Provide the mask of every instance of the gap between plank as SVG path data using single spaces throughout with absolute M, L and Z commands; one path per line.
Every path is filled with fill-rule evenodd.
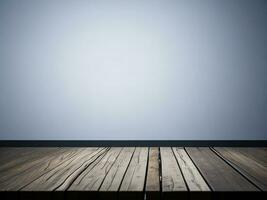
M 208 182 L 205 178 L 203 174 L 202 174 L 200 170 L 190 155 L 187 151 L 185 147 L 183 147 L 186 153 L 196 168 L 202 177 L 203 179 L 204 180 L 211 191 L 212 193 L 213 190 L 211 186 L 210 186 Z
M 264 191 L 259 187 L 252 181 L 241 171 L 230 161 L 227 158 L 223 157 L 220 153 L 216 151 L 217 150 L 211 147 L 209 147 L 211 151 L 226 163 L 232 168 L 236 171 L 250 183 L 254 186 L 261 191 Z
M 129 167 L 132 160 L 134 154 L 136 150 L 136 146 L 131 156 L 130 160 L 124 173 L 120 183 L 119 187 L 117 191 L 118 194 L 121 188 L 122 183 L 125 177 L 127 171 Z
M 172 152 L 174 157 L 176 161 L 182 176 L 186 186 L 188 193 L 190 191 L 189 188 L 188 184 L 187 184 L 186 180 L 182 171 L 179 163 L 174 152 L 174 149 L 172 149 L 177 147 L 171 147 Z
M 146 167 L 145 178 L 143 190 L 143 194 L 144 200 L 146 200 L 146 189 L 145 191 L 146 187 L 147 179 L 148 169 L 149 159 L 149 155 L 151 147 L 148 147 L 147 162 Z
M 111 148 L 105 148 L 101 151 L 99 152 L 101 152 L 100 155 L 96 156 L 92 161 L 91 163 L 78 173 L 76 177 L 74 178 L 73 179 L 65 189 L 65 191 L 67 191 L 78 177 L 90 166 L 94 163 L 94 161 L 98 159 L 98 158 L 102 156 L 103 157 L 105 156 L 110 149 Z M 73 173 L 66 177 L 66 178 L 60 185 L 56 187 L 53 191 L 54 191 L 58 190 L 56 189 L 62 186 L 65 182 L 74 172 Z M 95 164 L 94 165 L 94 166 L 101 161 L 101 159 Z M 77 167 L 77 171 L 81 166 L 82 168 L 83 163 L 78 169 Z M 90 160 L 91 158 L 90 159 L 85 161 L 84 163 Z M 104 152 L 102 155 L 102 151 Z
M 105 179 L 109 172 L 112 168 L 119 156 L 124 148 L 125 147 L 122 147 L 119 153 L 116 157 L 116 158 L 110 167 L 108 171 L 103 178 L 103 179 L 97 191 L 99 192 L 99 191 L 101 187 L 104 182 Z
M 62 165 L 66 162 L 73 158 L 74 157 L 78 154 L 80 153 L 77 149 L 76 152 L 73 152 L 73 155 L 64 161 L 60 163 L 56 166 L 53 168 L 52 168 L 43 174 L 34 179 L 27 184 L 23 186 L 18 190 L 20 191 L 24 189 L 24 188 L 31 184 L 35 181 L 41 177 L 45 175 L 56 168 L 61 166 Z M 90 156 L 93 152 L 90 154 L 89 154 Z M 98 147 L 97 151 L 99 149 Z

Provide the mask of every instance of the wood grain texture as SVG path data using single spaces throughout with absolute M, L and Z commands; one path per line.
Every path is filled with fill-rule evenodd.
M 132 157 L 135 150 L 134 146 L 129 148 L 125 147 L 124 147 L 120 153 L 118 157 L 112 166 L 105 178 L 98 193 L 97 198 L 98 199 L 118 199 L 118 191 L 120 187 L 122 181 L 130 162 Z
M 175 147 L 177 148 L 173 148 L 174 153 L 178 162 L 182 172 L 187 184 L 190 191 L 210 191 L 209 187 L 208 186 L 203 178 L 183 148 Z
M 1 148 L 0 155 L 0 175 L 3 171 L 4 173 L 8 170 L 11 174 L 11 170 L 17 167 L 20 167 L 29 162 L 32 162 L 50 154 L 55 153 L 59 151 L 59 148 L 34 148 L 29 147 L 25 148 Z
M 148 148 L 146 147 L 137 147 L 135 150 L 134 154 L 128 168 L 126 172 L 119 191 L 120 191 L 119 196 L 120 199 L 143 199 L 144 197 L 144 188 L 146 175 L 146 171 L 148 158 Z
M 218 152 L 221 156 L 232 164 L 234 168 L 235 168 L 255 184 L 263 191 L 267 191 L 267 168 L 261 163 L 260 163 L 256 161 L 258 159 L 252 159 L 254 156 L 254 154 L 247 155 L 246 153 L 241 153 L 232 148 L 227 148 L 219 147 L 214 149 Z M 255 153 L 255 155 L 260 152 L 258 152 L 257 149 L 254 153 Z M 252 150 L 251 148 L 250 153 L 253 153 L 253 148 Z
M 247 148 L 241 147 L 234 147 L 230 148 L 230 147 L 228 148 L 232 150 L 230 151 L 235 151 L 240 153 L 259 163 L 265 167 L 267 167 L 267 148 L 261 147 L 262 148 L 248 147 Z
M 102 147 L 80 148 L 76 147 L 52 148 L 36 148 L 0 148 L 0 200 L 9 198 L 22 200 L 39 199 L 65 199 L 69 200 L 88 199 L 117 199 L 121 200 L 140 199 L 154 200 L 159 199 L 163 200 L 172 199 L 196 199 L 225 198 L 231 198 L 233 194 L 238 194 L 238 198 L 249 197 L 259 199 L 261 194 L 260 190 L 266 191 L 267 175 L 267 148 L 235 148 L 231 147 L 205 148 L 190 147 L 186 148 L 170 147 Z
M 60 163 L 62 159 L 66 156 L 64 151 L 62 150 L 63 151 L 58 151 L 58 152 L 48 156 L 44 156 L 42 159 L 38 160 L 38 164 L 34 161 L 28 161 L 29 165 L 25 165 L 30 167 L 25 168 L 23 164 L 21 167 L 14 168 L 17 170 L 17 173 L 10 173 L 15 171 L 14 170 L 9 170 L 9 174 L 8 172 L 7 175 L 2 177 L 7 177 L 8 179 L 1 182 L 0 186 L 2 190 L 10 191 L 15 190 L 19 190 L 34 180 L 39 177 L 47 171 L 48 171 L 52 168 L 54 163 L 56 165 Z M 30 165 L 34 163 L 35 163 L 34 165 Z M 56 158 L 61 158 L 59 159 Z
M 19 155 L 19 157 L 20 157 L 24 155 L 31 155 L 31 154 L 33 150 L 35 151 L 35 148 L 19 148 L 5 147 L 1 147 L 0 150 L 0 171 L 2 167 L 3 169 L 3 165 L 4 165 L 9 162 L 17 159 Z M 37 149 L 36 149 L 37 152 L 39 150 Z
M 160 191 L 160 177 L 159 170 L 160 172 L 159 159 L 159 148 L 155 147 L 151 147 L 149 151 L 149 158 L 147 175 L 146 188 L 145 186 L 146 191 Z
M 199 148 L 189 147 L 191 148 L 186 148 L 186 150 L 200 171 L 205 178 L 212 190 L 217 191 L 257 191 L 258 189 L 249 182 L 241 175 L 208 148 L 203 147 Z
M 149 152 L 149 157 L 147 173 L 145 190 L 146 194 L 146 199 L 150 200 L 155 199 L 160 199 L 160 192 L 161 188 L 160 184 L 160 167 L 159 152 L 159 148 L 157 147 L 150 147 Z
M 163 192 L 180 191 L 187 191 L 186 185 L 183 178 L 182 174 L 180 170 L 177 162 L 175 158 L 171 147 L 162 147 L 160 148 L 162 167 L 162 190 Z
M 39 178 L 35 180 L 30 184 L 23 188 L 22 191 L 53 191 L 57 190 L 58 191 L 62 190 L 63 191 L 67 189 L 82 171 L 92 164 L 96 159 L 102 156 L 107 152 L 107 148 L 80 148 L 78 154 L 77 154 L 60 165 L 51 170 L 50 171 Z
M 134 146 L 129 148 L 123 148 L 123 149 L 117 159 L 114 164 L 109 171 L 100 189 L 100 191 L 105 192 L 116 192 L 118 191 L 123 178 L 129 164 L 132 156 L 135 150 Z
M 37 151 L 38 152 L 34 152 L 31 154 L 38 154 L 38 158 L 38 160 L 36 156 L 29 156 L 30 159 L 27 159 L 27 162 L 24 162 L 25 158 L 18 158 L 18 163 L 17 163 L 7 171 L 2 171 L 0 179 L 0 190 L 3 191 L 18 190 L 28 183 L 36 178 L 33 174 L 39 175 L 36 171 L 41 168 L 43 169 L 43 168 L 50 159 L 57 154 L 60 155 L 65 151 L 61 149 L 55 149 L 54 148 L 53 153 L 49 152 L 46 153 Z M 41 155 L 39 155 L 40 152 Z
M 187 199 L 187 188 L 177 162 L 174 155 L 171 147 L 161 147 L 160 150 L 161 159 L 162 173 L 162 198 L 167 200 L 180 198 L 178 199 Z
M 111 148 L 99 162 L 95 163 L 94 164 L 93 168 L 89 168 L 85 169 L 73 183 L 68 190 L 70 191 L 74 190 L 75 191 L 98 191 L 99 188 L 104 179 L 113 165 L 122 149 L 123 148 L 117 147 L 113 147 L 115 148 Z

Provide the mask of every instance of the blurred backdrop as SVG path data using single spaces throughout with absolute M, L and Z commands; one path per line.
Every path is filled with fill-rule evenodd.
M 267 0 L 104 0 L 0 0 L 0 139 L 35 140 L 49 139 L 54 140 L 132 140 L 205 140 L 228 139 L 267 139 Z

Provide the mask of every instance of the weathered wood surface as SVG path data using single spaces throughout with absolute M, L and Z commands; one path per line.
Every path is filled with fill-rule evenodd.
M 160 199 L 160 188 L 161 190 L 160 183 L 160 178 L 161 180 L 160 173 L 160 165 L 159 148 L 157 147 L 151 147 L 149 150 L 149 157 L 147 173 L 145 190 L 146 194 L 146 199 Z
M 23 186 L 27 184 L 35 178 L 41 174 L 38 173 L 40 168 L 45 169 L 47 164 L 49 164 L 50 160 L 57 154 L 61 156 L 64 152 L 66 150 L 57 148 L 58 149 L 49 149 L 45 150 L 45 149 L 35 151 L 31 154 L 30 155 L 25 157 L 26 156 L 17 157 L 17 162 L 14 160 L 7 164 L 5 167 L 9 166 L 10 168 L 7 170 L 1 170 L 0 177 L 0 191 L 18 190 L 22 188 Z M 36 176 L 32 175 L 36 173 Z M 53 152 L 50 151 L 52 150 Z
M 26 148 L 1 148 L 0 151 L 0 173 L 8 170 L 9 171 L 17 166 L 21 167 L 23 164 L 37 160 L 51 153 L 53 153 L 60 149 L 58 148 L 34 148 L 28 147 Z
M 122 149 L 123 148 L 115 147 L 111 149 L 97 162 L 94 162 L 94 164 L 92 167 L 86 168 L 72 184 L 69 188 L 69 190 L 80 191 L 98 191 L 104 179 L 113 165 L 118 156 Z
M 32 182 L 21 190 L 26 191 L 46 191 L 65 190 L 69 187 L 70 187 L 73 182 L 80 174 L 80 173 L 97 160 L 101 160 L 100 158 L 107 153 L 108 150 L 104 148 L 81 148 L 77 154 L 71 158 L 67 160 L 60 165 L 54 168 L 47 173 Z
M 256 148 L 254 154 L 247 154 L 246 152 L 242 153 L 239 151 L 232 148 L 223 148 L 219 147 L 221 148 L 215 148 L 215 149 L 221 156 L 232 164 L 235 169 L 236 167 L 236 169 L 250 180 L 262 190 L 267 192 L 267 168 L 264 164 L 264 162 L 265 158 L 262 159 L 263 163 L 258 162 L 253 159 L 253 155 L 256 154 L 260 153 Z M 253 150 L 249 151 L 253 153 Z
M 162 191 L 164 199 L 173 199 L 178 198 L 183 199 L 187 198 L 185 192 L 187 191 L 187 187 L 182 174 L 171 147 L 161 147 L 160 150 L 161 157 L 162 175 Z
M 233 151 L 238 152 L 248 157 L 256 162 L 257 162 L 264 166 L 265 167 L 267 167 L 267 148 L 262 148 L 264 147 L 258 148 L 253 147 L 255 148 L 235 147 L 231 147 L 233 148 L 224 148 Z
M 214 191 L 257 191 L 258 189 L 248 181 L 235 170 L 208 148 L 204 147 L 198 148 L 191 147 L 193 148 L 186 148 L 187 152 L 194 161 L 196 165 L 210 186 Z
M 210 191 L 217 192 L 242 191 L 250 192 L 259 191 L 266 191 L 267 177 L 266 164 L 267 166 L 267 148 L 196 148 L 192 147 L 188 148 L 174 147 L 135 147 L 110 147 L 72 148 L 0 148 L 0 198 L 5 200 L 5 196 L 20 199 L 115 199 L 123 200 L 126 199 L 145 199 L 149 200 L 158 199 L 192 199 L 193 195 L 195 199 L 203 198 L 198 194 L 211 194 Z
M 146 173 L 148 157 L 148 148 L 146 147 L 137 147 L 132 158 L 128 168 L 126 172 L 119 191 L 120 191 L 119 198 L 122 199 L 143 199 L 144 195 L 143 193 L 146 177 Z
M 127 168 L 129 164 L 135 149 L 136 148 L 130 147 L 132 148 L 123 148 L 123 149 L 114 164 L 109 171 L 103 182 L 103 183 L 101 186 L 100 191 L 107 192 L 116 192 L 118 191 L 123 178 Z
M 203 178 L 191 160 L 185 151 L 184 148 L 178 148 L 180 147 L 176 148 L 173 148 L 174 153 L 179 164 L 185 180 L 187 184 L 190 191 L 210 191 L 209 187 L 208 186 Z
M 117 192 L 119 189 L 122 181 L 124 177 L 125 173 L 133 155 L 135 148 L 131 147 L 132 148 L 123 148 L 120 154 L 107 174 L 99 190 L 101 195 L 98 195 L 98 199 L 117 199 Z
M 187 190 L 186 185 L 183 178 L 182 174 L 180 170 L 177 162 L 173 153 L 172 148 L 168 147 L 163 147 L 161 148 L 160 149 L 161 153 L 162 171 L 162 190 L 163 192 L 180 191 L 185 191 Z

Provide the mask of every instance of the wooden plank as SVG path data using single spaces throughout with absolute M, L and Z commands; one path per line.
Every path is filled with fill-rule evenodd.
M 112 147 L 106 154 L 99 162 L 95 164 L 95 166 L 91 169 L 89 168 L 85 169 L 73 183 L 68 190 L 71 191 L 90 191 L 94 192 L 98 191 L 101 185 L 101 184 L 111 168 L 116 160 L 122 149 L 121 147 Z M 90 197 L 90 193 L 88 193 L 87 195 L 88 199 Z
M 144 188 L 145 182 L 146 172 L 148 157 L 148 148 L 144 147 L 136 147 L 135 151 L 129 166 L 126 172 L 125 176 L 123 180 L 120 188 L 119 199 L 144 199 Z
M 100 198 L 99 192 L 98 191 L 103 181 L 114 164 L 120 153 L 122 149 L 123 148 L 116 147 L 115 148 L 111 148 L 102 158 L 103 159 L 96 160 L 93 165 L 89 167 L 80 174 L 70 187 L 69 186 L 68 192 L 66 195 L 67 199 L 89 199 L 93 200 L 96 199 L 96 200 Z
M 186 185 L 183 178 L 177 162 L 174 155 L 172 150 L 171 147 L 161 147 L 160 149 L 162 165 L 162 190 L 163 192 L 180 191 L 187 191 Z
M 232 151 L 236 151 L 254 160 L 259 163 L 265 167 L 267 167 L 267 148 L 262 147 L 258 148 L 252 147 L 231 147 L 233 148 L 228 148 L 232 150 Z
M 81 148 L 80 152 L 72 158 L 51 170 L 50 171 L 39 178 L 35 180 L 28 185 L 21 190 L 23 191 L 63 191 L 67 189 L 77 177 L 80 173 L 93 163 L 96 159 L 102 156 L 107 152 L 107 148 Z
M 8 148 L 4 147 L 0 148 L 0 172 L 8 170 L 10 168 L 3 166 L 10 162 L 15 161 L 17 160 L 18 156 L 20 157 L 22 155 L 26 152 L 26 153 L 30 151 L 29 150 L 30 148 L 23 149 L 25 148 Z
M 147 173 L 146 182 L 145 192 L 146 194 L 146 199 L 151 200 L 156 199 L 160 199 L 160 167 L 159 162 L 160 164 L 159 155 L 159 148 L 157 147 L 151 147 L 149 150 L 149 157 Z
M 250 180 L 262 190 L 267 192 L 267 168 L 260 163 L 255 161 L 256 159 L 252 159 L 253 154 L 252 153 L 249 157 L 239 152 L 232 149 L 233 148 L 229 148 L 217 147 L 219 148 L 214 148 L 221 156 L 229 162 L 231 163 L 231 165 Z M 253 151 L 252 148 L 251 151 Z
M 171 147 L 161 147 L 160 150 L 161 157 L 162 173 L 162 188 L 163 198 L 166 199 L 175 199 L 179 198 L 183 199 L 186 198 L 185 192 L 187 191 L 187 188 L 177 162 L 174 155 Z
M 190 191 L 210 191 L 209 187 L 208 186 L 203 178 L 183 148 L 179 147 L 175 147 L 177 148 L 173 148 L 174 153 L 181 169 L 183 175 Z
M 259 191 L 253 184 L 257 185 L 262 190 L 266 191 L 267 176 L 266 163 L 266 148 L 212 148 L 185 148 L 159 148 L 155 147 L 151 148 L 124 148 L 119 148 L 1 148 L 0 157 L 0 191 L 9 191 L 0 194 L 0 198 L 11 197 L 22 199 L 88 199 L 127 199 L 182 199 L 188 197 L 192 200 L 193 194 L 198 194 L 193 199 L 198 199 L 202 198 L 206 191 L 210 191 L 208 185 L 213 191 L 220 192 L 224 195 L 229 193 L 229 198 L 233 194 L 227 191 Z M 161 189 L 161 184 L 160 177 L 162 174 L 162 189 L 163 195 L 159 196 Z M 252 196 L 257 198 L 258 192 Z M 188 187 L 190 194 L 186 192 Z M 245 192 L 244 196 L 249 194 Z M 214 151 L 218 152 L 218 156 Z
M 101 193 L 100 196 L 101 199 L 116 199 L 117 197 L 117 193 L 118 191 L 123 178 L 135 150 L 134 146 L 129 148 L 123 148 L 123 149 L 111 168 L 108 173 L 103 182 L 99 191 Z
M 13 161 L 11 160 L 15 160 L 19 157 L 17 156 L 21 156 L 26 153 L 32 152 L 32 149 L 34 148 L 24 148 L 8 147 L 0 147 L 0 170 L 2 166 L 8 162 Z
M 15 159 L 19 158 L 16 156 L 22 156 L 25 155 L 23 154 L 28 155 L 26 154 L 31 155 L 29 154 L 33 152 L 34 149 L 35 151 L 42 150 L 40 151 L 45 150 L 54 149 L 56 148 L 42 148 L 26 147 L 0 147 L 0 164 L 2 164 L 2 160 L 7 158 L 10 159 Z
M 208 148 L 204 147 L 198 148 L 192 148 L 194 147 L 185 149 L 202 174 L 209 185 L 214 191 L 258 191 L 258 189 L 249 182 L 241 175 Z
M 30 158 L 34 158 L 31 160 L 27 159 L 27 163 L 23 161 L 19 166 L 20 160 L 26 160 L 23 158 L 18 158 L 17 164 L 9 169 L 1 172 L 0 175 L 0 191 L 4 191 L 17 190 L 25 184 L 26 184 L 26 181 L 31 181 L 33 177 L 29 176 L 28 172 L 29 173 L 30 173 L 34 171 L 44 165 L 47 160 L 58 153 L 62 153 L 62 149 L 57 148 L 59 149 L 54 149 L 53 153 L 49 152 L 50 153 L 44 154 L 42 151 L 41 155 L 44 155 L 38 159 L 37 158 L 33 156 L 33 157 L 29 156 Z M 40 156 L 38 150 L 36 153 Z M 34 151 L 33 150 L 33 154 L 35 154 Z M 26 180 L 24 180 L 25 178 L 26 176 Z
M 0 185 L 2 189 L 10 191 L 19 190 L 23 188 L 29 184 L 43 175 L 47 173 L 51 170 L 59 166 L 70 159 L 77 155 L 81 152 L 81 148 L 62 148 L 61 151 L 56 152 L 58 153 L 43 158 L 41 162 L 22 172 L 11 177 L 10 178 L 9 180 L 4 182 L 5 183 Z
M 13 168 L 17 168 L 17 166 L 21 166 L 25 164 L 26 163 L 34 161 L 40 159 L 45 156 L 50 155 L 59 151 L 59 148 L 35 148 L 27 147 L 25 148 L 2 148 L 3 152 L 1 152 L 0 157 L 0 175 L 2 172 L 6 173 L 8 169 L 10 173 Z

